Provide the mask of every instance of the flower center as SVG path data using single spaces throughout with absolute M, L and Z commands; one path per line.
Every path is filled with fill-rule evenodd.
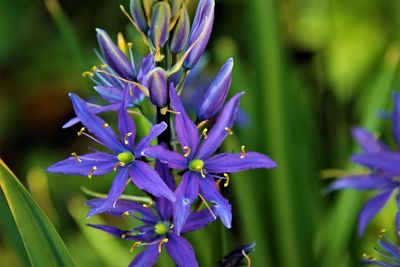
M 130 151 L 127 151 L 119 153 L 117 157 L 119 161 L 126 164 L 131 162 L 135 160 L 135 158 L 133 154 Z
M 196 160 L 192 160 L 189 164 L 189 169 L 193 171 L 198 171 L 196 172 L 202 171 L 202 170 L 204 166 L 204 161 L 203 161 L 199 159 L 194 159 Z
M 169 232 L 169 222 L 161 222 L 157 223 L 154 227 L 154 231 L 159 235 L 164 235 Z

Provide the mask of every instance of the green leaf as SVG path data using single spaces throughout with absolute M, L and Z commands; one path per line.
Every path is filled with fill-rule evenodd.
M 0 187 L 4 194 L 5 199 L 14 219 L 28 256 L 32 266 L 75 266 L 75 265 L 66 247 L 52 224 L 46 215 L 34 201 L 27 191 L 4 162 L 0 158 Z

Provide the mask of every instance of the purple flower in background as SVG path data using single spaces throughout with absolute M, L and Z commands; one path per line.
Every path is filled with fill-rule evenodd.
M 396 267 L 400 266 L 400 247 L 399 247 L 393 242 L 388 240 L 382 233 L 378 241 L 378 247 L 373 248 L 383 257 L 383 260 L 378 260 L 372 257 L 370 257 L 364 254 L 364 259 L 361 261 L 366 264 L 371 264 L 379 266 L 388 267 Z
M 99 117 L 93 114 L 88 107 L 86 102 L 74 94 L 70 94 L 74 109 L 78 117 L 82 123 L 97 139 L 84 132 L 84 127 L 79 133 L 87 136 L 109 149 L 111 153 L 100 152 L 98 151 L 78 157 L 75 153 L 70 157 L 49 167 L 48 171 L 58 173 L 89 176 L 102 175 L 113 171 L 117 171 L 106 201 L 96 209 L 90 211 L 89 216 L 105 211 L 111 208 L 115 202 L 124 190 L 127 183 L 130 179 L 138 188 L 142 189 L 155 196 L 163 196 L 174 202 L 175 197 L 173 193 L 155 171 L 145 162 L 141 160 L 141 153 L 146 147 L 150 145 L 151 141 L 163 132 L 166 128 L 166 123 L 161 123 L 156 125 L 150 130 L 149 134 L 134 146 L 134 142 L 136 131 L 134 123 L 126 111 L 126 105 L 123 105 L 118 111 L 118 128 L 121 138 L 118 138 L 106 122 Z M 129 94 L 127 89 L 125 95 L 125 100 Z
M 177 199 L 174 208 L 174 224 L 178 235 L 183 227 L 190 213 L 190 209 L 192 204 L 197 197 L 199 193 L 208 201 L 215 204 L 215 214 L 220 217 L 225 226 L 230 228 L 232 216 L 231 211 L 231 205 L 220 193 L 214 179 L 230 179 L 227 173 L 231 173 L 258 168 L 272 168 L 277 165 L 267 156 L 254 152 L 245 153 L 242 146 L 242 153 L 224 153 L 213 155 L 215 151 L 219 148 L 226 136 L 232 133 L 232 128 L 239 106 L 240 98 L 244 93 L 237 93 L 225 106 L 218 117 L 214 125 L 209 132 L 205 129 L 200 137 L 197 127 L 189 118 L 173 86 L 170 86 L 170 99 L 173 110 L 178 113 L 175 118 L 175 128 L 177 133 L 177 137 L 184 153 L 184 155 L 174 151 L 170 151 L 161 146 L 155 146 L 146 148 L 143 153 L 144 155 L 158 159 L 162 162 L 167 163 L 169 167 L 180 170 L 185 170 L 182 179 L 175 193 Z
M 367 202 L 364 206 L 359 216 L 359 221 L 358 230 L 359 236 L 363 234 L 369 221 L 382 209 L 393 193 L 397 192 L 397 196 L 396 200 L 399 207 L 400 203 L 400 195 L 398 191 L 400 184 L 399 176 L 400 174 L 400 153 L 397 151 L 391 151 L 385 144 L 378 140 L 369 132 L 361 128 L 353 128 L 353 136 L 363 149 L 362 153 L 351 156 L 351 160 L 370 169 L 370 172 L 367 174 L 348 176 L 342 178 L 334 182 L 329 188 L 330 191 L 335 190 L 348 188 L 362 190 L 377 190 L 378 194 Z M 392 129 L 398 148 L 400 148 L 400 94 L 394 93 L 394 110 L 392 114 Z M 400 230 L 400 214 L 398 210 L 396 217 L 396 221 L 397 229 Z

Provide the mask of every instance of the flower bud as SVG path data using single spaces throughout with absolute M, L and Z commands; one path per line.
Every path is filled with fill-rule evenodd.
M 223 105 L 225 101 L 231 84 L 232 78 L 233 59 L 231 57 L 222 67 L 209 86 L 205 94 L 197 111 L 198 118 L 202 120 L 206 120 L 213 116 L 220 110 Z
M 170 49 L 172 53 L 177 53 L 181 52 L 184 48 L 187 42 L 189 36 L 190 24 L 188 13 L 186 9 L 187 8 L 184 8 L 181 13 L 173 31 L 172 36 L 170 43 Z
M 182 7 L 183 5 L 183 0 L 169 0 L 170 5 L 171 7 L 171 11 L 172 17 L 175 17 L 178 13 Z
M 151 99 L 152 103 L 159 107 L 163 107 L 167 104 L 168 96 L 167 78 L 165 73 L 163 69 L 159 67 L 155 67 L 147 76 L 147 83 L 149 91 L 150 97 L 150 101 Z
M 147 33 L 148 28 L 145 10 L 144 9 L 142 0 L 131 0 L 130 3 L 130 9 L 132 17 L 140 29 L 143 33 Z
M 169 37 L 169 30 L 168 30 L 171 17 L 171 10 L 169 4 L 166 2 L 159 2 L 152 6 L 152 15 L 150 31 L 150 36 L 153 44 L 156 48 L 163 47 L 167 41 Z
M 154 57 L 152 53 L 150 53 L 145 57 L 143 59 L 141 65 L 138 72 L 137 79 L 139 82 L 140 83 L 147 87 L 146 79 L 145 79 L 147 74 L 153 69 L 155 68 L 155 66 Z
M 98 42 L 103 55 L 106 62 L 115 72 L 124 78 L 130 79 L 134 79 L 136 75 L 135 71 L 128 59 L 125 55 L 113 42 L 109 36 L 104 30 L 100 29 L 96 29 Z
M 212 29 L 213 25 L 214 15 L 214 7 L 215 3 L 214 0 L 200 0 L 191 29 L 190 34 L 189 41 L 187 45 L 187 49 L 200 37 L 200 39 L 188 55 L 183 64 L 186 69 L 191 69 L 195 66 L 202 55 L 205 49 L 211 34 Z M 204 32 L 203 36 L 200 35 Z

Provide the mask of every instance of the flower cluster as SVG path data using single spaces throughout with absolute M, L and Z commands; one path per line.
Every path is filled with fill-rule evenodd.
M 359 164 L 368 169 L 367 173 L 363 174 L 348 176 L 342 178 L 336 181 L 330 186 L 330 190 L 347 189 L 347 188 L 361 190 L 374 190 L 378 191 L 377 195 L 368 201 L 361 210 L 359 217 L 358 234 L 362 235 L 371 219 L 382 209 L 394 193 L 396 197 L 397 206 L 400 207 L 400 195 L 399 191 L 400 185 L 400 153 L 398 150 L 400 147 L 400 94 L 394 92 L 393 96 L 394 100 L 394 109 L 391 115 L 392 123 L 392 131 L 397 147 L 397 150 L 392 150 L 371 133 L 364 129 L 359 127 L 353 129 L 353 136 L 362 148 L 362 152 L 351 157 L 352 162 Z M 400 249 L 396 248 L 394 244 L 390 244 L 384 241 L 380 241 L 379 245 L 392 256 L 388 257 L 398 264 L 394 265 L 378 261 L 370 260 L 366 260 L 367 263 L 375 263 L 382 266 L 399 266 Z M 398 239 L 400 236 L 400 209 L 395 216 L 396 232 Z
M 95 83 L 94 89 L 107 104 L 88 103 L 72 92 L 70 96 L 76 116 L 64 125 L 65 129 L 80 122 L 83 126 L 77 135 L 88 137 L 103 147 L 103 151 L 95 149 L 84 155 L 71 154 L 69 158 L 56 163 L 47 169 L 51 172 L 92 177 L 114 172 L 114 179 L 106 197 L 89 200 L 87 204 L 90 208 L 88 217 L 104 213 L 116 216 L 128 216 L 144 224 L 129 231 L 106 225 L 89 225 L 123 239 L 135 241 L 134 247 L 146 247 L 132 262 L 129 266 L 151 266 L 155 264 L 163 246 L 178 266 L 198 266 L 192 246 L 181 234 L 199 229 L 219 218 L 227 228 L 231 227 L 232 215 L 231 206 L 220 192 L 221 184 L 228 186 L 231 173 L 258 168 L 274 168 L 276 163 L 263 154 L 245 151 L 245 146 L 241 146 L 238 153 L 221 153 L 220 149 L 224 139 L 233 134 L 234 124 L 243 92 L 239 92 L 226 102 L 232 79 L 233 60 L 229 58 L 213 79 L 202 97 L 198 101 L 194 120 L 190 116 L 180 95 L 185 88 L 186 77 L 199 61 L 203 54 L 211 34 L 214 16 L 214 0 L 200 0 L 191 26 L 184 0 L 154 1 L 146 0 L 131 0 L 129 13 L 121 6 L 122 11 L 141 35 L 150 52 L 138 63 L 131 45 L 119 33 L 117 45 L 103 29 L 96 29 L 100 51 L 95 51 L 101 63 L 83 74 Z M 121 197 L 127 187 L 133 185 L 148 195 L 154 205 L 144 205 Z M 113 131 L 112 126 L 98 116 L 102 113 L 111 111 L 117 114 L 116 128 L 118 132 Z M 146 136 L 138 140 L 137 120 L 142 117 L 150 126 Z

